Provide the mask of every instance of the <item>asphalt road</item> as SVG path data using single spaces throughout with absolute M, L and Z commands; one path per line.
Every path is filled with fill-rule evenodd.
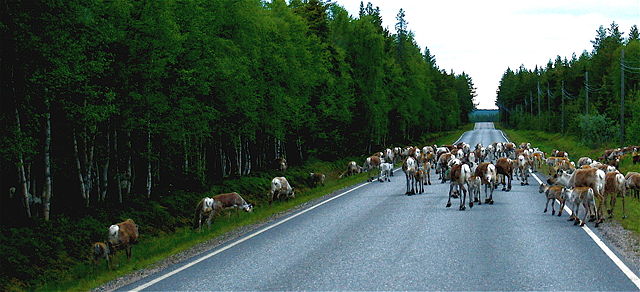
M 152 285 L 147 290 L 581 290 L 634 290 L 638 289 L 582 229 L 566 221 L 566 212 L 562 218 L 543 213 L 545 197 L 537 192 L 537 182 L 530 178 L 531 186 L 522 186 L 515 180 L 511 192 L 495 191 L 493 205 L 485 204 L 458 212 L 457 201 L 452 201 L 453 207 L 445 209 L 449 184 L 441 184 L 434 178 L 424 194 L 405 196 L 405 176 L 398 171 L 392 182 L 367 184 L 349 193 L 261 233 Z M 505 139 L 490 123 L 476 125 L 476 130 L 467 132 L 459 139 L 473 145 L 481 141 L 484 145 Z M 122 288 L 126 290 L 134 289 L 183 265 L 179 265 Z

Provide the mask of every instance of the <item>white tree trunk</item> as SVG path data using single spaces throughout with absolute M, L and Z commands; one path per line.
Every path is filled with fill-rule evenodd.
M 110 161 L 110 153 L 111 149 L 110 136 L 110 132 L 107 128 L 106 146 L 106 150 L 107 148 L 105 159 L 102 166 L 101 172 L 102 172 L 99 176 L 99 197 L 100 201 L 105 201 L 108 188 L 108 180 L 109 182 L 108 176 Z
M 151 139 L 150 126 L 150 122 L 148 122 L 147 153 L 148 153 L 147 174 L 147 182 L 146 186 L 147 194 L 147 198 L 150 198 L 151 194 L 152 182 L 152 178 L 151 173 L 152 175 L 151 158 Z
M 50 114 L 49 110 L 46 114 L 45 142 L 44 149 L 44 176 L 45 184 L 43 190 L 43 200 L 42 204 L 43 208 L 43 215 L 45 220 L 49 222 L 50 216 L 50 203 L 52 196 L 52 189 L 51 166 L 50 148 L 51 140 L 51 123 Z
M 126 187 L 127 190 L 126 193 L 127 196 L 130 195 L 133 182 L 133 178 L 132 157 L 132 152 L 133 152 L 131 140 L 131 134 L 130 130 L 127 134 L 128 140 L 127 139 L 128 150 L 128 154 L 127 169 L 125 173 Z
M 81 164 L 79 155 L 77 139 L 74 130 L 73 136 L 74 154 L 76 161 L 76 163 L 78 174 L 80 185 L 81 194 L 84 199 L 87 206 L 88 206 L 89 202 L 89 197 L 87 196 L 87 192 L 85 188 L 86 186 L 84 180 L 83 172 Z
M 117 128 L 116 130 L 114 126 L 114 141 L 115 167 L 116 179 L 118 196 L 118 200 L 121 205 L 122 202 L 122 187 L 121 174 L 119 170 L 119 158 L 118 145 L 118 141 Z

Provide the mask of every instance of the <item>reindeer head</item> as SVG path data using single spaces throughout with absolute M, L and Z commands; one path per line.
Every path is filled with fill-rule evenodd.
M 543 193 L 547 191 L 549 187 L 548 185 L 543 183 L 543 185 L 542 183 L 539 187 L 539 193 Z
M 212 198 L 206 197 L 202 200 L 204 200 L 202 210 L 203 213 L 207 213 L 212 211 L 214 206 L 214 199 Z

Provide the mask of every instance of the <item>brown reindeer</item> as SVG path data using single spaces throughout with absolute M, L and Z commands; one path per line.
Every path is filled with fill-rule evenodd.
M 313 186 L 324 185 L 326 177 L 325 174 L 319 173 L 310 173 L 310 179 Z
M 247 212 L 252 212 L 253 208 L 253 205 L 249 203 L 237 193 L 233 192 L 232 193 L 228 193 L 216 195 L 212 199 L 216 202 L 215 207 L 221 210 L 228 208 L 232 208 L 236 209 L 236 214 L 239 216 L 238 210 L 241 209 Z
M 130 259 L 132 254 L 131 247 L 138 242 L 139 235 L 138 231 L 138 227 L 132 219 L 128 219 L 122 222 L 109 226 L 109 247 L 110 251 L 114 253 L 120 249 L 124 249 L 126 253 L 128 259 Z
M 626 176 L 625 177 L 625 185 L 626 189 L 630 190 L 633 192 L 633 196 L 637 198 L 637 199 L 640 198 L 640 173 L 636 172 L 628 172 Z
M 544 211 L 542 212 L 546 213 L 548 209 L 549 202 L 551 202 L 552 208 L 552 215 L 555 215 L 555 200 L 558 200 L 560 203 L 560 207 L 558 212 L 558 216 L 561 216 L 563 210 L 566 202 L 565 198 L 563 194 L 564 187 L 560 185 L 554 185 L 550 186 L 544 183 L 540 185 L 539 190 L 540 193 L 545 193 L 547 200 Z
M 287 163 L 285 158 L 281 157 L 282 158 L 276 158 L 274 161 L 274 165 L 275 169 L 279 170 L 283 172 L 286 171 L 287 167 Z
M 104 258 L 106 262 L 108 270 L 109 269 L 111 268 L 110 261 L 111 253 L 109 247 L 103 242 L 96 242 L 92 244 L 92 251 L 93 261 L 97 266 L 99 259 Z
M 373 170 L 376 169 L 380 170 L 379 169 L 382 162 L 382 160 L 380 156 L 375 155 L 368 157 L 365 161 L 364 166 L 366 171 L 371 171 L 371 174 L 367 181 L 371 182 L 374 178 Z M 380 179 L 380 173 L 378 170 L 378 179 Z
M 454 192 L 454 188 L 457 187 L 461 190 L 461 194 L 459 195 L 460 201 L 459 211 L 462 211 L 466 209 L 465 205 L 467 196 L 467 190 L 464 185 L 468 180 L 471 176 L 471 171 L 468 164 L 456 164 L 451 167 L 450 173 L 451 181 L 448 202 L 446 206 L 447 208 L 451 206 L 451 198 Z M 469 207 L 472 208 L 473 206 L 473 202 L 470 198 L 469 203 Z
M 424 193 L 424 185 L 427 184 L 426 179 L 427 174 L 426 173 L 425 168 L 424 170 L 421 166 L 415 173 L 415 178 L 417 185 L 417 189 L 416 191 L 421 194 Z
M 485 203 L 492 204 L 494 202 L 492 198 L 493 192 L 497 184 L 497 171 L 495 165 L 489 162 L 484 162 L 479 164 L 475 171 L 475 176 L 480 177 L 482 185 L 486 186 L 485 187 Z M 482 202 L 479 197 L 477 201 L 479 205 L 483 203 Z M 489 188 L 490 193 L 487 197 L 488 190 Z
M 206 197 L 201 199 L 197 205 L 194 213 L 193 228 L 202 231 L 202 222 L 206 217 L 206 221 L 208 228 L 210 228 L 213 218 L 217 209 L 216 203 L 213 198 Z
M 503 186 L 502 191 L 509 191 L 512 189 L 513 169 L 513 164 L 511 160 L 507 158 L 503 157 L 497 160 L 496 165 L 496 170 L 498 175 L 502 175 L 502 180 L 501 182 Z M 504 182 L 507 181 L 507 183 Z
M 347 166 L 347 170 L 340 175 L 339 178 L 341 178 L 345 176 L 349 176 L 360 173 L 361 172 L 361 168 L 359 167 L 355 161 L 350 161 Z
M 622 174 L 617 171 L 614 172 L 606 173 L 605 176 L 604 197 L 610 196 L 610 207 L 607 211 L 609 218 L 613 217 L 617 194 L 622 195 L 623 218 L 626 218 L 625 207 L 626 185 L 625 178 Z
M 571 175 L 563 171 L 559 171 L 555 176 L 547 180 L 549 184 L 557 184 L 562 185 L 568 188 L 577 187 L 589 187 L 593 189 L 595 195 L 599 202 L 598 208 L 596 208 L 598 213 L 595 214 L 596 224 L 596 228 L 603 219 L 601 214 L 604 201 L 605 172 L 596 168 L 589 168 L 587 169 L 577 169 Z

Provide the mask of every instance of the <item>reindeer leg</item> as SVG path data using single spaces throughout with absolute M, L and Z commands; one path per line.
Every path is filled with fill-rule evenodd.
M 548 207 L 549 201 L 552 199 L 547 199 L 545 206 L 545 208 L 543 212 L 544 213 L 546 213 L 548 209 Z M 552 204 L 552 209 L 553 207 L 553 202 Z M 553 213 L 552 214 L 553 216 Z
M 573 215 L 574 215 L 575 221 L 574 220 L 574 225 L 578 225 L 580 223 L 579 214 L 579 210 L 580 204 L 578 204 L 580 203 L 576 204 L 576 209 Z M 586 209 L 585 212 L 587 212 Z
M 611 194 L 610 203 L 610 209 L 608 211 L 609 218 L 613 218 L 613 214 L 615 206 L 616 200 L 616 194 Z
M 410 181 L 409 174 L 407 173 L 405 173 L 406 183 L 406 191 L 405 195 L 409 195 L 410 194 L 409 189 L 410 191 Z
M 448 202 L 446 206 L 447 208 L 451 207 L 451 199 L 454 186 L 452 183 L 450 186 L 450 190 L 448 200 Z
M 587 214 L 589 212 L 585 212 L 585 213 L 582 220 L 580 224 L 581 227 L 585 225 Z M 584 203 L 583 204 L 583 205 L 586 210 L 590 210 L 590 204 L 586 202 Z
M 459 186 L 460 190 L 460 194 L 459 195 L 460 199 L 460 203 L 459 210 L 462 211 L 466 209 L 465 203 L 466 201 L 466 196 L 467 194 L 466 189 L 465 189 L 463 184 L 460 184 Z
M 627 218 L 625 208 L 625 204 L 626 190 L 624 190 L 623 193 L 622 197 L 622 201 L 623 217 L 622 217 L 623 219 Z

